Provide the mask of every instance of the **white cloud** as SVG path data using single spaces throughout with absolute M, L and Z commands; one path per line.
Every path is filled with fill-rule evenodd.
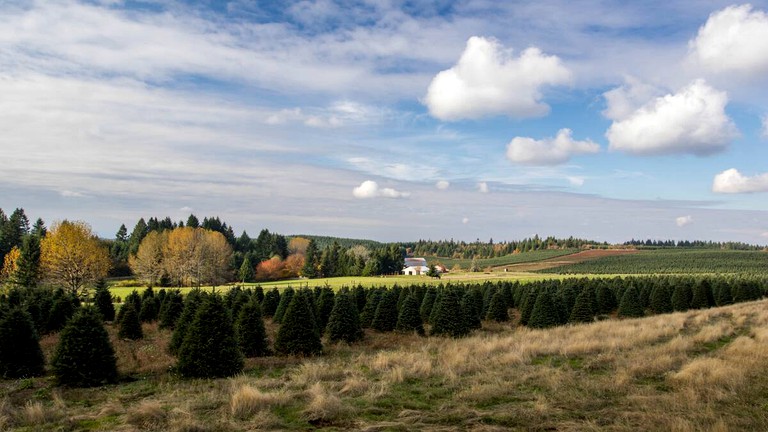
M 613 122 L 606 135 L 609 141 L 611 150 L 619 150 L 638 155 L 679 154 L 709 155 L 724 150 L 738 134 L 736 127 L 724 111 L 728 101 L 727 94 L 714 89 L 702 80 L 696 80 L 675 94 L 670 94 L 658 98 L 639 109 L 625 119 Z
M 78 192 L 69 190 L 64 190 L 60 192 L 60 196 L 67 198 L 79 198 L 84 197 L 86 196 L 82 193 Z
M 449 188 L 450 184 L 448 181 L 444 180 L 440 180 L 436 182 L 435 187 L 440 190 L 445 190 Z
M 676 218 L 675 221 L 677 226 L 679 227 L 683 227 L 692 223 L 693 221 L 692 217 L 689 215 L 685 215 L 687 216 L 681 216 Z
M 194 209 L 192 207 L 188 206 L 184 206 L 179 209 L 179 210 L 183 212 L 192 212 Z
M 689 58 L 710 71 L 718 73 L 742 73 L 746 75 L 759 75 L 768 72 L 768 16 L 765 12 L 756 10 L 749 4 L 733 5 L 712 14 L 704 25 L 700 28 L 696 38 L 689 42 Z
M 599 145 L 590 140 L 582 141 L 576 141 L 572 139 L 572 130 L 565 128 L 560 130 L 555 138 L 546 138 L 541 140 L 537 140 L 527 137 L 516 137 L 511 140 L 507 147 L 506 157 L 510 160 L 516 163 L 531 165 L 554 165 L 566 162 L 573 156 L 578 154 L 595 153 L 599 152 Z
M 768 137 L 768 115 L 767 115 L 763 117 L 762 124 L 762 134 L 764 137 Z
M 768 238 L 768 231 L 764 232 L 759 235 L 764 238 Z
M 489 188 L 487 183 L 485 182 L 479 182 L 477 185 L 479 192 L 483 193 L 487 193 L 489 192 Z
M 625 78 L 625 84 L 604 93 L 603 96 L 605 98 L 607 107 L 602 113 L 606 118 L 613 120 L 622 120 L 628 117 L 633 113 L 651 100 L 663 94 L 657 87 L 643 82 L 633 77 L 629 76 Z
M 570 81 L 571 74 L 558 57 L 545 55 L 537 48 L 527 48 L 516 58 L 495 40 L 474 36 L 469 39 L 465 49 L 456 65 L 437 74 L 430 84 L 424 101 L 433 117 L 443 120 L 473 119 L 489 115 L 503 114 L 519 118 L 540 116 L 548 113 L 549 107 L 541 101 L 541 86 L 565 84 Z
M 768 192 L 768 173 L 757 175 L 751 177 L 742 175 L 737 169 L 731 168 L 716 175 L 713 182 L 712 191 L 716 193 L 745 193 Z
M 583 186 L 585 182 L 585 178 L 580 176 L 568 176 L 567 179 L 571 185 L 579 187 Z
M 376 182 L 371 180 L 364 181 L 360 186 L 353 188 L 353 196 L 360 199 L 375 198 L 375 197 L 396 198 L 407 198 L 411 194 L 407 192 L 401 192 L 391 188 L 380 188 Z
M 468 224 L 469 222 L 469 218 L 465 217 L 461 220 L 462 224 Z

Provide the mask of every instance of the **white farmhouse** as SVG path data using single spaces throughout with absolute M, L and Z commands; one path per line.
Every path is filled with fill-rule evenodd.
M 426 275 L 429 269 L 427 262 L 425 258 L 404 258 L 404 268 L 402 272 L 405 275 Z

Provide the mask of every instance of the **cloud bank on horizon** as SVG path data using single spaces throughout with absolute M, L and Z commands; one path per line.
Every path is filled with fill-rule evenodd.
M 718 1 L 696 4 L 676 0 L 651 7 L 615 1 L 574 4 L 558 0 L 516 5 L 479 1 L 450 3 L 291 1 L 282 3 L 174 1 L 28 1 L 0 3 L 0 130 L 0 208 L 21 207 L 50 221 L 63 218 L 87 220 L 105 237 L 142 216 L 185 218 L 184 209 L 223 217 L 236 227 L 396 240 L 421 238 L 516 239 L 539 233 L 621 242 L 630 238 L 680 238 L 683 226 L 687 238 L 767 243 L 768 216 L 768 1 L 739 4 Z

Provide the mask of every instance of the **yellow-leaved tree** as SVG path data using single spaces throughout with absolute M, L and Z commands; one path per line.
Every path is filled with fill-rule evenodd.
M 164 253 L 168 238 L 168 232 L 164 231 L 160 232 L 156 231 L 152 231 L 144 237 L 138 248 L 136 255 L 129 256 L 129 264 L 132 271 L 141 280 L 149 286 L 155 286 L 160 280 L 164 273 Z
M 87 291 L 89 285 L 107 276 L 111 263 L 108 250 L 93 233 L 89 225 L 81 221 L 64 221 L 53 224 L 41 242 L 41 267 L 43 271 L 44 278 L 53 284 L 63 286 L 75 295 L 84 295 Z
M 20 249 L 15 246 L 10 250 L 10 252 L 5 255 L 4 260 L 2 267 L 0 271 L 0 282 L 4 282 L 10 279 L 16 272 L 18 265 L 18 260 L 20 256 Z
M 200 228 L 186 227 L 181 227 L 168 232 L 164 246 L 162 268 L 175 283 L 182 285 L 220 284 L 229 280 L 231 276 L 229 267 L 232 254 L 232 250 L 225 238 L 221 233 Z

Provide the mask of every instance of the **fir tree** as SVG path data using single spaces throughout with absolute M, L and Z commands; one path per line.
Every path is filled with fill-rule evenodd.
M 21 378 L 43 375 L 45 360 L 39 343 L 39 339 L 30 315 L 20 307 L 14 307 L 0 316 L 0 375 L 4 378 Z
M 285 313 L 284 319 L 280 327 L 274 343 L 274 348 L 277 353 L 288 355 L 313 355 L 322 353 L 322 344 L 318 333 L 309 302 L 304 292 L 300 291 L 293 295 Z
M 362 328 L 366 328 L 370 327 L 373 320 L 375 316 L 375 313 L 382 295 L 381 290 L 377 289 L 372 289 L 366 297 L 366 303 L 360 315 L 360 323 Z
M 244 365 L 243 356 L 239 348 L 231 318 L 220 296 L 215 294 L 208 296 L 197 309 L 193 320 L 185 333 L 184 339 L 179 351 L 177 370 L 183 377 L 200 378 L 207 378 L 232 376 L 242 371 Z
M 63 290 L 58 290 L 54 296 L 47 322 L 47 330 L 50 332 L 54 332 L 62 329 L 70 318 L 75 314 L 77 308 L 76 301 L 72 295 L 63 292 Z
M 280 297 L 280 301 L 276 310 L 273 317 L 273 321 L 276 323 L 281 323 L 283 317 L 292 298 L 295 294 L 295 290 L 289 286 L 283 292 Z
M 140 322 L 147 322 L 147 323 L 156 321 L 158 318 L 160 306 L 159 302 L 157 297 L 154 296 L 142 301 L 141 308 L 138 315 Z
M 667 288 L 666 283 L 661 282 L 652 290 L 649 303 L 650 309 L 655 313 L 659 314 L 664 313 L 668 313 L 673 311 L 673 306 L 671 300 L 671 296 Z
M 115 355 L 107 333 L 103 326 L 101 316 L 94 307 L 86 307 L 80 309 L 67 324 L 61 333 L 60 338 L 51 362 L 52 369 L 58 383 L 62 385 L 80 387 L 90 387 L 115 382 L 117 377 L 117 372 Z
M 387 290 L 383 292 L 378 303 L 374 317 L 371 323 L 371 328 L 382 332 L 393 331 L 397 323 L 398 316 L 396 292 L 393 290 Z
M 133 303 L 129 302 L 122 306 L 125 310 L 121 315 L 121 319 L 119 322 L 119 327 L 118 336 L 123 339 L 137 340 L 143 338 L 143 333 L 138 314 L 136 311 Z
M 183 312 L 184 306 L 184 300 L 179 290 L 173 290 L 166 295 L 161 305 L 159 315 L 159 328 L 164 329 L 174 329 L 177 321 Z
M 198 308 L 204 299 L 204 294 L 198 290 L 192 290 L 187 296 L 185 301 L 183 310 L 179 318 L 176 322 L 169 346 L 169 352 L 172 354 L 176 354 L 183 343 L 186 331 L 194 319 Z
M 527 325 L 533 328 L 546 328 L 556 326 L 559 322 L 558 311 L 553 297 L 547 289 L 542 289 L 537 297 Z
M 335 303 L 335 295 L 333 290 L 329 287 L 323 287 L 317 300 L 317 325 L 321 335 L 324 331 Z
M 244 283 L 249 282 L 253 282 L 255 276 L 254 267 L 248 255 L 246 255 L 239 269 L 238 273 L 240 281 Z
M 521 324 L 528 325 L 537 297 L 537 290 L 540 288 L 528 288 L 528 291 L 524 298 L 521 308 Z
M 567 321 L 574 323 L 583 323 L 592 322 L 595 314 L 592 308 L 593 304 L 591 294 L 594 292 L 591 287 L 585 286 L 576 298 L 574 306 Z
M 359 316 L 355 301 L 350 293 L 341 290 L 335 297 L 334 306 L 329 317 L 326 329 L 326 333 L 329 341 L 334 342 L 343 341 L 350 343 L 360 340 L 365 336 L 360 324 Z
M 440 301 L 435 304 L 436 312 L 432 321 L 431 335 L 444 335 L 456 338 L 468 335 L 470 330 L 460 306 L 458 296 L 454 289 L 445 288 L 440 296 Z
M 614 293 L 610 288 L 605 282 L 601 282 L 598 287 L 596 291 L 596 297 L 598 305 L 598 309 L 597 312 L 601 314 L 608 314 L 615 310 L 618 306 L 618 302 Z
M 477 289 L 470 289 L 465 291 L 465 292 L 461 299 L 460 304 L 461 310 L 467 326 L 471 329 L 478 329 L 482 327 L 481 317 L 482 315 L 483 299 L 482 292 Z
M 94 305 L 102 316 L 104 321 L 114 321 L 115 317 L 115 309 L 112 301 L 112 297 L 105 281 L 103 279 L 96 283 L 94 294 Z
M 709 300 L 713 297 L 710 282 L 705 278 L 700 280 L 694 287 L 693 292 L 691 303 L 691 309 L 701 309 L 711 307 L 713 303 Z
M 422 300 L 420 307 L 420 314 L 423 322 L 429 322 L 429 318 L 431 314 L 437 295 L 437 289 L 434 287 L 429 287 L 426 292 Z
M 634 317 L 640 317 L 644 316 L 644 310 L 640 302 L 638 290 L 634 285 L 630 285 L 626 290 L 623 295 L 619 305 L 618 314 L 619 317 L 625 317 L 629 318 Z
M 265 294 L 262 304 L 262 312 L 265 317 L 272 317 L 274 316 L 280 302 L 281 298 L 280 294 L 277 288 L 274 288 Z
M 502 292 L 497 290 L 495 294 L 491 297 L 488 308 L 486 319 L 490 321 L 501 322 L 506 322 L 510 320 L 507 306 L 507 302 Z
M 408 294 L 403 302 L 396 324 L 396 330 L 402 332 L 412 332 L 414 331 L 420 335 L 424 335 L 425 333 L 420 313 L 418 300 L 414 294 Z
M 690 307 L 693 293 L 692 292 L 690 285 L 687 281 L 678 281 L 672 294 L 671 299 L 672 306 L 674 311 L 687 311 Z
M 724 306 L 728 305 L 733 304 L 733 297 L 730 285 L 728 281 L 722 280 L 718 283 L 717 297 L 715 299 L 717 306 Z
M 301 275 L 308 278 L 313 278 L 317 277 L 318 255 L 318 250 L 315 241 L 311 239 L 308 244 L 305 254 L 305 263 L 301 271 Z
M 237 339 L 242 353 L 247 357 L 260 357 L 269 355 L 270 353 L 268 341 L 264 323 L 262 318 L 261 307 L 256 299 L 253 298 L 241 308 L 239 312 L 235 327 Z
M 19 257 L 16 264 L 17 266 L 16 270 L 12 276 L 12 282 L 17 285 L 29 288 L 33 288 L 37 286 L 40 274 L 39 268 L 41 251 L 40 246 L 40 237 L 33 235 L 26 235 L 23 239 Z

